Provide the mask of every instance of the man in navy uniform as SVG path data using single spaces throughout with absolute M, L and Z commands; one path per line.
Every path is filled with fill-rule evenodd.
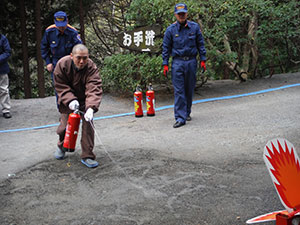
M 55 24 L 49 26 L 46 30 L 44 34 L 43 38 L 41 42 L 41 51 L 42 57 L 45 61 L 47 70 L 51 73 L 51 77 L 53 81 L 53 72 L 56 65 L 59 59 L 71 53 L 73 47 L 77 44 L 83 43 L 82 42 L 79 35 L 77 30 L 73 27 L 68 24 L 68 19 L 66 13 L 62 11 L 59 11 L 54 14 L 54 20 Z
M 197 61 L 196 57 L 199 52 L 200 58 L 200 66 L 205 72 L 206 68 L 205 62 L 206 60 L 206 52 L 204 44 L 204 40 L 198 24 L 187 20 L 188 11 L 186 4 L 180 3 L 175 5 L 175 9 L 174 14 L 177 21 L 168 27 L 164 35 L 162 56 L 163 60 L 164 74 L 166 76 L 169 69 L 168 65 L 170 56 L 172 56 L 172 81 L 174 88 L 174 94 L 175 100 L 174 107 L 175 123 L 172 127 L 177 128 L 183 126 L 186 122 L 191 120 L 191 109 L 194 90 L 196 82 Z

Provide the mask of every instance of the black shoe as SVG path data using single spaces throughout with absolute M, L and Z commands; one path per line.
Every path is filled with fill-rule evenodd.
M 186 124 L 183 122 L 177 121 L 173 126 L 173 128 L 178 128 Z
M 191 116 L 188 116 L 186 119 L 186 121 L 191 121 L 192 120 Z
M 12 117 L 10 113 L 8 111 L 7 113 L 3 113 L 3 117 L 7 119 L 8 119 Z

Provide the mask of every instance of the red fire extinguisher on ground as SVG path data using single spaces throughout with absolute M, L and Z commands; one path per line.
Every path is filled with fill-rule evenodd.
M 80 122 L 80 114 L 79 109 L 76 109 L 74 112 L 69 114 L 69 118 L 68 118 L 66 130 L 64 140 L 63 147 L 63 151 L 68 152 L 73 152 L 75 151 L 76 141 L 78 134 Z
M 151 83 L 150 82 L 148 89 L 146 93 L 146 97 L 147 111 L 147 116 L 155 116 L 155 102 L 154 91 Z
M 143 100 L 142 91 L 140 87 L 138 86 L 136 89 L 135 93 L 134 91 L 134 99 L 135 115 L 137 117 L 143 117 L 143 112 L 142 108 Z

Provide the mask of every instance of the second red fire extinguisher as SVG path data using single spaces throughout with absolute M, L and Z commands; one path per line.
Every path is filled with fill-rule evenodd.
M 155 116 L 155 102 L 154 91 L 152 87 L 152 85 L 150 82 L 148 89 L 146 93 L 146 97 L 147 111 L 147 116 Z
M 73 113 L 69 114 L 69 116 L 66 129 L 64 141 L 62 149 L 66 152 L 73 152 L 75 151 L 76 141 L 78 134 L 80 122 L 80 114 L 78 109 L 76 109 Z
M 143 113 L 142 106 L 143 102 L 142 91 L 140 87 L 138 86 L 136 89 L 135 93 L 134 91 L 134 99 L 135 115 L 137 117 L 143 117 Z

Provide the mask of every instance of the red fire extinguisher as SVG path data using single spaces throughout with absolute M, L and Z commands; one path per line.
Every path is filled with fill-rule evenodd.
M 66 129 L 63 146 L 63 151 L 68 152 L 73 152 L 75 151 L 76 141 L 78 134 L 80 122 L 80 114 L 78 109 L 77 108 L 74 112 L 69 114 L 69 116 Z
M 134 99 L 135 115 L 137 117 L 143 117 L 143 113 L 142 106 L 143 102 L 142 91 L 140 87 L 138 86 L 136 89 L 135 93 L 134 91 Z
M 155 116 L 155 102 L 154 91 L 152 87 L 152 85 L 150 82 L 148 89 L 146 93 L 146 97 L 147 111 L 147 116 Z

